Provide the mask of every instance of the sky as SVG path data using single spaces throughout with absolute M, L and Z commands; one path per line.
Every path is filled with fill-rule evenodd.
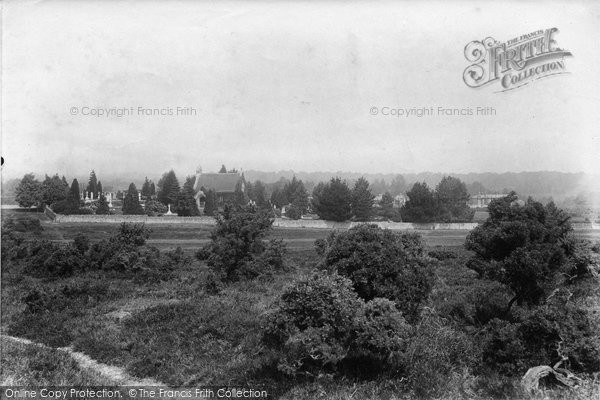
M 600 107 L 598 67 L 600 63 L 600 5 L 593 2 L 474 1 L 322 2 L 298 1 L 261 2 L 123 1 L 8 1 L 2 3 L 2 134 L 3 178 L 17 178 L 28 172 L 86 176 L 93 168 L 99 176 L 130 174 L 156 176 L 172 168 L 182 175 L 193 174 L 199 164 L 206 171 L 217 171 L 222 164 L 244 170 L 355 171 L 367 173 L 553 171 L 600 173 Z M 564 60 L 568 73 L 541 79 L 516 90 L 500 92 L 498 83 L 474 89 L 463 83 L 463 72 L 469 64 L 463 52 L 467 43 L 493 36 L 500 43 L 527 33 L 557 27 L 556 43 L 574 55 Z M 425 108 L 463 108 L 492 107 L 496 115 L 467 115 L 392 117 L 391 109 Z

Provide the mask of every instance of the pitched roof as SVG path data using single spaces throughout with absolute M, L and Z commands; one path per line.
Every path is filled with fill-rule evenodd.
M 234 193 L 236 186 L 241 179 L 241 176 L 237 173 L 204 173 L 200 175 L 195 184 L 195 189 L 199 191 L 202 187 L 207 191 L 211 189 L 218 193 Z

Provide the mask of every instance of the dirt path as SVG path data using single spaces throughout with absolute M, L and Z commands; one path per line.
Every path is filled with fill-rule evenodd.
M 149 378 L 141 379 L 130 376 L 123 368 L 100 363 L 83 353 L 75 351 L 69 347 L 55 349 L 51 347 L 25 339 L 6 335 L 0 335 L 4 339 L 25 345 L 36 346 L 47 349 L 60 351 L 67 354 L 78 363 L 79 367 L 83 370 L 95 372 L 115 385 L 132 386 L 167 386 L 162 383 Z

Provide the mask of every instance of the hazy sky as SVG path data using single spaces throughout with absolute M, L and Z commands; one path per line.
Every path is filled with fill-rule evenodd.
M 2 5 L 2 153 L 6 162 L 2 174 L 8 179 L 29 172 L 86 176 L 92 168 L 101 176 L 122 172 L 156 176 L 172 167 L 183 176 L 201 165 L 205 171 L 216 171 L 222 164 L 243 169 L 276 170 L 388 172 L 424 171 L 455 172 L 490 172 L 547 170 L 596 172 L 600 171 L 600 107 L 598 67 L 600 63 L 600 6 L 594 2 L 422 1 L 388 2 L 280 2 L 5 1 Z M 540 80 L 519 89 L 500 93 L 498 84 L 476 89 L 466 87 L 461 76 L 469 63 L 463 55 L 465 44 L 491 36 L 502 42 L 527 33 L 554 27 L 561 31 L 555 36 L 559 46 L 574 53 L 565 62 L 568 73 Z M 383 108 L 441 107 L 449 108 L 494 107 L 496 116 L 396 117 L 381 115 Z M 139 115 L 139 107 L 177 114 L 177 107 L 195 108 L 196 115 Z M 127 109 L 131 115 L 105 116 L 82 115 L 109 108 Z M 371 115 L 371 107 L 377 107 L 378 115 Z

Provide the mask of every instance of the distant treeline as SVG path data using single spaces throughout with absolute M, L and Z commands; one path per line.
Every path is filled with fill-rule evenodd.
M 304 182 L 307 190 L 311 191 L 317 183 L 329 181 L 333 177 L 339 177 L 346 180 L 351 184 L 362 176 L 370 182 L 372 191 L 375 195 L 390 191 L 390 185 L 399 175 L 403 177 L 405 184 L 405 191 L 411 188 L 415 182 L 424 182 L 431 187 L 435 187 L 444 176 L 450 175 L 459 179 L 465 183 L 470 194 L 474 195 L 480 193 L 507 193 L 513 190 L 522 196 L 532 196 L 540 199 L 552 197 L 556 200 L 560 200 L 566 197 L 576 196 L 582 192 L 594 191 L 585 185 L 592 177 L 583 173 L 568 173 L 549 171 L 530 172 L 480 173 L 459 174 L 455 173 L 434 173 L 430 172 L 414 173 L 365 174 L 357 172 L 297 172 L 290 170 L 271 172 L 249 170 L 243 172 L 247 181 L 254 181 L 259 180 L 266 184 L 275 183 L 283 178 L 289 180 L 295 176 Z M 132 181 L 142 184 L 144 177 L 118 177 L 109 175 L 103 177 L 106 191 L 126 190 Z M 11 196 L 20 179 L 12 179 L 2 181 L 2 192 L 5 199 Z
M 465 174 L 449 173 L 435 173 L 429 172 L 393 174 L 368 174 L 348 172 L 295 172 L 291 170 L 275 172 L 266 172 L 250 170 L 244 172 L 246 179 L 251 181 L 260 180 L 267 183 L 276 181 L 282 178 L 291 179 L 294 175 L 305 182 L 319 182 L 326 181 L 336 176 L 351 182 L 356 180 L 362 176 L 368 180 L 374 189 L 380 186 L 380 180 L 389 185 L 399 174 L 403 177 L 408 189 L 416 182 L 425 182 L 429 187 L 434 187 L 441 181 L 444 176 L 450 175 L 463 181 L 472 195 L 480 192 L 493 193 L 507 193 L 513 190 L 523 196 L 546 197 L 561 197 L 569 195 L 576 195 L 579 191 L 586 190 L 582 183 L 586 178 L 585 173 L 568 173 L 548 171 L 531 172 L 481 173 L 469 173 Z M 375 189 L 373 194 L 378 194 Z

